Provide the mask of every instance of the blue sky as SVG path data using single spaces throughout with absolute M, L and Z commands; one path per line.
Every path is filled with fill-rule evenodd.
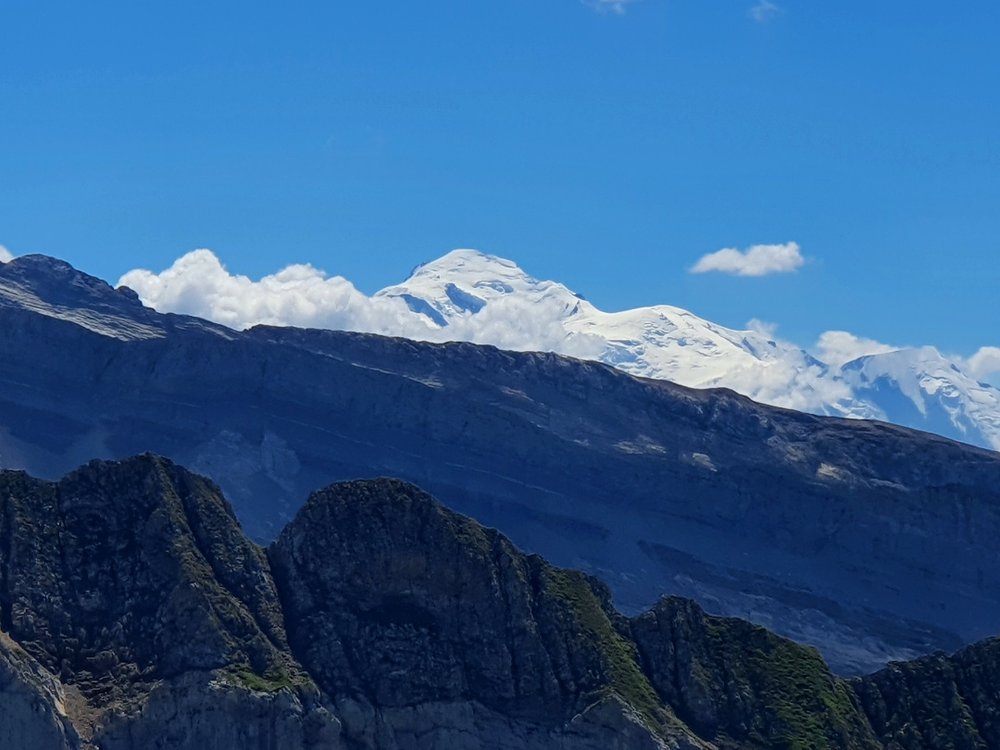
M 307 262 L 347 277 L 366 292 L 404 278 L 412 266 L 456 247 L 473 247 L 511 258 L 537 276 L 559 279 L 607 310 L 664 302 L 734 327 L 754 318 L 775 322 L 784 337 L 809 345 L 822 330 L 841 329 L 892 343 L 931 344 L 962 355 L 999 341 L 1000 241 L 1000 6 L 992 2 L 777 2 L 770 10 L 754 0 L 637 0 L 625 3 L 571 0 L 498 0 L 288 3 L 56 3 L 7 1 L 0 8 L 0 242 L 16 254 L 44 251 L 111 280 L 137 266 L 160 269 L 191 248 L 211 247 L 233 271 L 260 276 L 291 262 Z M 726 247 L 797 242 L 806 262 L 794 272 L 755 277 L 687 272 L 701 256 Z

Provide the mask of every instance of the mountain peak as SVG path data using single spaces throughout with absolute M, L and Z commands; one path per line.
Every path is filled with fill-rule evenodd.
M 1000 390 L 973 382 L 954 361 L 933 347 L 903 348 L 862 357 L 834 368 L 795 345 L 760 330 L 740 330 L 718 325 L 681 308 L 662 305 L 611 312 L 603 311 L 558 282 L 535 279 L 510 260 L 475 250 L 459 249 L 417 267 L 408 279 L 375 295 L 403 300 L 410 310 L 457 339 L 468 338 L 490 344 L 496 341 L 476 337 L 481 329 L 525 330 L 529 339 L 518 348 L 548 349 L 604 362 L 635 375 L 670 380 L 692 387 L 729 387 L 756 400 L 785 407 L 822 414 L 881 419 L 912 425 L 986 446 L 1000 447 Z M 949 394 L 947 406 L 932 420 L 925 404 L 926 398 Z
M 509 294 L 524 287 L 542 283 L 532 277 L 511 260 L 472 249 L 456 249 L 434 260 L 423 263 L 416 267 L 404 284 L 443 282 L 461 284 L 474 288 L 491 289 L 502 294 Z
M 423 271 L 452 270 L 458 268 L 468 267 L 472 270 L 480 271 L 492 267 L 514 270 L 523 275 L 527 275 L 514 261 L 475 249 L 469 249 L 457 248 L 443 255 L 436 259 L 419 264 L 414 270 L 411 276 Z
M 414 313 L 423 315 L 439 327 L 444 328 L 458 318 L 474 315 L 496 300 L 515 297 L 529 304 L 544 300 L 554 300 L 564 310 L 571 310 L 580 298 L 561 284 L 550 281 L 541 281 L 531 276 L 511 260 L 470 249 L 456 249 L 435 260 L 419 265 L 403 283 L 385 288 L 376 294 L 377 297 L 392 297 L 402 299 Z
M 70 304 L 78 302 L 83 295 L 92 298 L 115 292 L 113 288 L 103 280 L 80 271 L 67 262 L 56 258 L 39 254 L 31 254 L 14 257 L 0 268 L 0 282 L 5 281 L 31 287 L 39 296 L 51 302 L 64 302 Z
M 64 261 L 42 255 L 24 255 L 0 265 L 0 309 L 28 311 L 67 321 L 101 334 L 118 338 L 148 338 L 162 335 L 157 313 L 145 307 L 133 291 L 126 288 L 116 290 L 103 280 L 79 271 Z
M 16 257 L 6 263 L 0 263 L 0 309 L 26 311 L 69 322 L 103 336 L 125 340 L 157 338 L 162 337 L 168 327 L 179 325 L 226 333 L 221 327 L 204 321 L 177 315 L 164 315 L 144 305 L 135 291 L 127 286 L 113 287 L 104 280 L 80 271 L 65 261 L 44 255 L 32 254 Z

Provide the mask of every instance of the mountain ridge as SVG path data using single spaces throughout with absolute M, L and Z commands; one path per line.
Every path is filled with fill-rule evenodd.
M 510 260 L 473 250 L 454 250 L 438 259 L 417 265 L 407 280 L 365 297 L 342 278 L 335 292 L 313 296 L 325 277 L 310 266 L 290 267 L 265 284 L 237 276 L 224 288 L 214 289 L 198 269 L 158 276 L 146 271 L 131 271 L 120 280 L 122 290 L 133 284 L 146 302 L 165 311 L 192 312 L 236 327 L 302 320 L 333 304 L 330 315 L 311 321 L 320 327 L 344 328 L 432 341 L 473 341 L 515 350 L 551 351 L 610 364 L 633 375 L 669 380 L 693 387 L 728 387 L 761 402 L 825 415 L 884 420 L 1000 451 L 1000 389 L 968 375 L 959 364 L 932 347 L 878 347 L 878 352 L 828 364 L 807 350 L 784 341 L 762 326 L 738 330 L 713 323 L 683 309 L 663 304 L 607 313 L 558 282 L 537 280 Z M 215 275 L 227 273 L 209 251 L 197 251 L 189 256 L 210 255 L 209 267 Z M 241 314 L 241 295 L 253 300 Z
M 835 677 L 815 651 L 738 619 L 709 616 L 692 601 L 664 596 L 647 612 L 626 619 L 611 606 L 609 590 L 596 580 L 521 552 L 504 536 L 446 508 L 414 485 L 391 478 L 343 482 L 316 491 L 267 550 L 244 536 L 226 499 L 212 483 L 159 456 L 148 454 L 119 461 L 92 461 L 56 482 L 33 479 L 22 472 L 0 471 L 0 606 L 5 614 L 0 634 L 0 738 L 27 750 L 191 750 L 209 747 L 261 750 L 479 750 L 563 748 L 567 750 L 760 750 L 1000 747 L 995 727 L 995 665 L 1000 659 L 1000 639 L 989 639 L 951 656 L 931 656 L 850 681 Z
M 253 538 L 268 540 L 290 519 L 311 488 L 344 479 L 388 474 L 419 483 L 454 508 L 504 532 L 522 548 L 605 579 L 625 612 L 645 610 L 662 592 L 694 597 L 715 613 L 744 616 L 820 648 L 838 670 L 855 674 L 939 648 L 949 650 L 992 633 L 1000 616 L 1000 598 L 993 585 L 1000 568 L 991 536 L 998 527 L 1000 461 L 995 453 L 887 424 L 825 418 L 763 406 L 726 390 L 693 390 L 664 381 L 637 379 L 608 366 L 554 355 L 510 352 L 467 343 L 430 344 L 363 334 L 267 327 L 240 332 L 196 319 L 132 306 L 135 321 L 150 330 L 142 336 L 117 336 L 113 317 L 132 302 L 105 284 L 98 287 L 113 309 L 103 314 L 85 282 L 52 284 L 43 276 L 32 281 L 16 263 L 0 267 L 0 464 L 53 479 L 92 457 L 114 459 L 146 451 L 167 455 L 220 483 Z M 49 306 L 77 295 L 56 317 L 23 303 L 26 290 Z

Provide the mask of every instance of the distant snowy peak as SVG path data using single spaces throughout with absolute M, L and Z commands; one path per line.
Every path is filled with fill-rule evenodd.
M 484 321 L 502 308 L 506 313 L 496 319 L 523 321 L 525 329 L 546 327 L 546 336 L 527 340 L 538 348 L 596 359 L 638 376 L 669 380 L 693 387 L 727 387 L 766 403 L 822 414 L 881 419 L 1000 449 L 1000 390 L 976 381 L 933 347 L 907 348 L 863 357 L 834 368 L 802 349 L 760 330 L 739 330 L 720 326 L 679 307 L 661 305 L 605 313 L 561 283 L 536 279 L 510 260 L 472 250 L 456 250 L 436 260 L 417 267 L 406 281 L 378 292 L 375 296 L 400 299 L 444 338 L 483 340 Z
M 436 260 L 418 266 L 407 280 L 400 284 L 388 287 L 376 293 L 376 297 L 394 297 L 404 300 L 412 311 L 425 316 L 436 326 L 445 327 L 456 318 L 478 313 L 489 303 L 512 297 L 526 301 L 555 303 L 564 315 L 572 315 L 581 299 L 562 284 L 550 281 L 540 281 L 529 275 L 512 261 L 477 251 L 455 250 Z
M 510 260 L 472 250 L 456 250 L 436 260 L 417 267 L 406 281 L 379 291 L 375 296 L 402 299 L 411 310 L 455 338 L 464 338 L 471 319 L 488 316 L 493 306 L 515 307 L 521 320 L 561 326 L 563 341 L 561 345 L 548 339 L 545 347 L 573 355 L 594 358 L 635 375 L 670 380 L 694 387 L 726 386 L 764 402 L 827 414 L 866 416 L 868 412 L 849 405 L 849 389 L 830 375 L 826 366 L 801 349 L 757 330 L 733 330 L 707 321 L 686 310 L 664 304 L 611 313 L 599 309 L 559 282 L 535 279 Z
M 844 364 L 840 374 L 852 387 L 856 398 L 866 400 L 878 408 L 880 419 L 911 426 L 1000 450 L 1000 389 L 978 381 L 933 347 L 916 347 L 865 356 Z

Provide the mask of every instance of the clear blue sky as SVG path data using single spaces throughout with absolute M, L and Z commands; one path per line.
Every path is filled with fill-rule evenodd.
M 473 247 L 512 258 L 537 276 L 561 279 L 607 310 L 665 301 L 733 326 L 754 317 L 779 323 L 781 335 L 808 345 L 820 331 L 836 327 L 894 343 L 933 343 L 960 354 L 1000 340 L 1000 51 L 1000 3 L 992 2 L 828 2 L 775 0 L 780 10 L 759 23 L 748 12 L 757 0 L 639 0 L 603 12 L 578 0 L 464 0 L 283 3 L 55 3 L 8 0 L 0 6 L 0 242 L 12 251 L 54 254 L 112 281 L 135 265 L 161 269 L 186 250 L 209 246 L 235 271 L 258 276 L 297 260 L 349 277 L 366 292 L 403 278 L 412 266 L 456 247 Z M 699 256 L 723 247 L 798 241 L 809 261 L 799 272 L 757 279 L 686 273 Z

